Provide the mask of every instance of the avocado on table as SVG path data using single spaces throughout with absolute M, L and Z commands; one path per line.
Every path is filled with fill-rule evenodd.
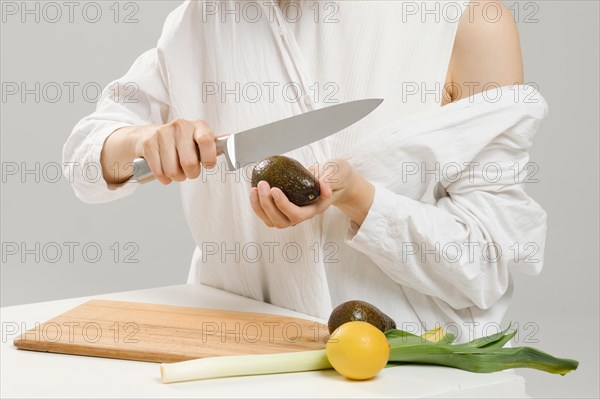
M 314 202 L 320 197 L 320 187 L 319 182 L 312 173 L 296 160 L 283 156 L 272 156 L 255 165 L 252 174 L 251 183 L 254 188 L 261 181 L 266 181 L 270 187 L 278 187 L 286 196 L 291 202 L 298 206 L 304 206 Z
M 343 303 L 335 308 L 330 315 L 328 322 L 328 329 L 331 335 L 340 325 L 352 321 L 361 321 L 366 322 L 374 326 L 383 332 L 396 328 L 396 324 L 394 320 L 373 305 L 367 302 L 358 300 L 351 300 Z

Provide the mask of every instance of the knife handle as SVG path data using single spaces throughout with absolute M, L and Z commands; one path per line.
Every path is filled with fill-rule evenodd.
M 133 162 L 133 167 L 134 173 L 132 177 L 127 182 L 136 182 L 140 184 L 144 184 L 155 179 L 155 177 L 152 172 L 147 162 L 144 158 L 136 158 Z M 224 136 L 215 138 L 215 142 L 217 151 L 217 155 L 227 154 L 227 140 L 229 136 Z

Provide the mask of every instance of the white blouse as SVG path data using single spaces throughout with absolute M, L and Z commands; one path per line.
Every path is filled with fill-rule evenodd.
M 102 203 L 132 194 L 136 184 L 108 187 L 104 180 L 86 179 L 81 166 L 98 161 L 105 138 L 119 127 L 147 123 L 161 124 L 176 118 L 205 119 L 216 133 L 233 133 L 333 103 L 366 98 L 384 98 L 384 103 L 370 115 L 344 131 L 286 154 L 307 165 L 343 156 L 376 186 L 375 200 L 363 225 L 359 229 L 335 207 L 290 229 L 269 229 L 253 214 L 249 202 L 251 165 L 235 172 L 226 172 L 224 160 L 213 171 L 203 171 L 199 178 L 180 183 L 184 213 L 196 244 L 188 282 L 204 284 L 326 319 L 334 306 L 353 298 L 370 302 L 394 318 L 400 328 L 416 332 L 449 323 L 465 331 L 460 340 L 494 331 L 483 326 L 500 323 L 513 293 L 510 273 L 514 268 L 533 274 L 540 272 L 545 232 L 545 212 L 522 190 L 530 138 L 547 109 L 542 96 L 523 86 L 491 90 L 440 108 L 442 91 L 461 8 L 454 2 L 353 1 L 323 2 L 290 0 L 277 2 L 185 2 L 168 16 L 158 46 L 142 54 L 127 73 L 104 90 L 95 112 L 78 122 L 64 147 L 64 160 L 80 166 L 64 168 L 72 177 L 75 194 L 86 202 Z M 115 97 L 115 82 L 130 96 Z M 499 246 L 502 256 L 489 256 L 490 251 Z M 426 13 L 425 4 L 440 13 Z M 535 263 L 525 258 L 535 252 Z M 498 181 L 487 177 L 502 173 Z

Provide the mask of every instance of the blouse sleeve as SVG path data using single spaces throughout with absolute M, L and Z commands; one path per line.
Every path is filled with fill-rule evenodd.
M 87 203 L 99 203 L 111 201 L 131 194 L 138 184 L 108 185 L 102 175 L 102 168 L 100 162 L 100 154 L 106 138 L 116 130 L 125 126 L 166 123 L 169 107 L 169 96 L 162 71 L 158 49 L 150 49 L 137 58 L 127 73 L 104 88 L 94 112 L 80 120 L 73 129 L 63 148 L 63 172 L 71 184 L 77 197 Z
M 389 137 L 378 144 L 386 147 L 370 165 L 381 175 L 387 173 L 387 179 L 373 179 L 376 190 L 373 203 L 361 227 L 351 224 L 347 237 L 347 243 L 371 258 L 389 278 L 400 284 L 408 286 L 424 294 L 442 299 L 456 310 L 474 306 L 483 309 L 489 308 L 505 294 L 510 280 L 509 272 L 515 268 L 530 275 L 539 273 L 542 266 L 546 229 L 546 212 L 523 190 L 530 159 L 527 150 L 539 119 L 545 115 L 545 101 L 540 104 L 520 107 L 516 104 L 498 105 L 494 111 L 494 104 L 476 105 L 457 110 L 450 120 L 444 121 L 445 116 L 415 124 L 421 130 L 412 137 L 396 140 Z M 368 175 L 369 161 L 364 162 L 357 154 L 370 153 L 367 147 L 350 156 L 351 163 Z M 425 201 L 425 187 L 432 187 L 433 199 Z M 438 181 L 433 183 L 423 169 L 430 174 L 437 169 Z M 410 184 L 402 170 L 422 183 Z M 396 162 L 388 162 L 391 155 Z M 461 170 L 457 165 L 468 165 Z

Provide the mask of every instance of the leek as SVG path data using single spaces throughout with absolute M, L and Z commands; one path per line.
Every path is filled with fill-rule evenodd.
M 197 359 L 167 364 L 161 364 L 161 379 L 162 383 L 168 383 L 202 379 L 283 373 L 319 370 L 332 368 L 324 350 L 301 351 L 297 352 L 273 354 L 243 355 L 213 357 Z
M 556 358 L 548 354 L 533 348 L 527 347 L 503 348 L 492 348 L 456 349 L 451 346 L 415 346 L 411 347 L 398 347 L 391 350 L 389 362 L 415 363 L 447 366 L 478 373 L 487 373 L 516 368 L 532 368 L 550 373 L 564 375 L 577 368 L 578 362 L 574 360 Z
M 563 375 L 578 368 L 577 360 L 556 358 L 539 350 L 529 347 L 504 348 L 503 346 L 514 337 L 517 331 L 509 332 L 510 326 L 507 330 L 461 344 L 454 344 L 455 336 L 440 328 L 429 331 L 419 336 L 400 330 L 390 330 L 385 333 L 391 349 L 388 366 L 416 363 L 453 367 L 472 372 L 487 373 L 514 368 L 531 368 L 550 373 Z M 314 350 L 286 353 L 213 357 L 168 364 L 161 364 L 161 382 L 166 383 L 203 379 L 319 370 L 332 368 L 327 358 L 325 350 Z
M 390 330 L 385 333 L 391 346 L 389 363 L 414 363 L 446 366 L 479 373 L 487 373 L 516 368 L 531 368 L 550 373 L 564 375 L 578 367 L 577 360 L 556 358 L 546 353 L 530 347 L 524 347 L 504 348 L 503 346 L 514 337 L 516 331 L 509 332 L 510 326 L 505 331 L 476 339 L 463 344 L 452 344 L 455 338 L 452 334 L 447 334 L 436 342 L 423 340 L 428 335 L 417 336 L 401 330 Z

